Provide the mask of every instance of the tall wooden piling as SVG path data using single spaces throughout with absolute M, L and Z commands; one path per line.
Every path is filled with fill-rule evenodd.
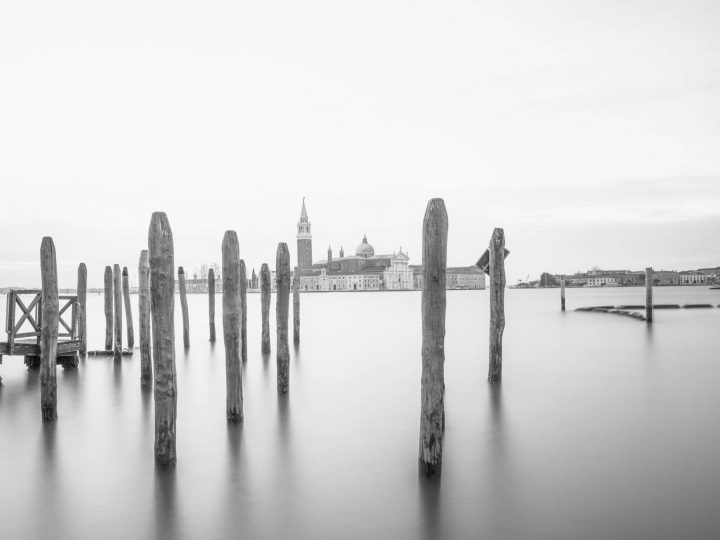
M 86 316 L 87 312 L 86 308 L 87 304 L 87 269 L 85 263 L 80 263 L 78 269 L 77 292 L 77 296 L 78 308 L 77 312 L 78 338 L 81 342 L 80 351 L 81 356 L 87 354 L 87 320 Z
M 504 232 L 502 228 L 494 228 L 489 248 L 490 296 L 489 368 L 488 381 L 493 382 L 500 382 L 502 375 L 502 338 L 505 324 L 504 305 L 504 290 L 506 282 L 504 266 L 505 248 Z
M 653 294 L 653 270 L 650 266 L 645 271 L 646 293 L 646 299 L 645 303 L 646 313 L 646 320 L 649 325 L 653 322 L 653 313 L 654 309 Z
M 561 298 L 561 311 L 565 311 L 565 279 L 564 276 L 561 280 L 560 284 Z
M 42 289 L 41 296 L 41 333 L 40 346 L 41 362 L 40 371 L 41 393 L 41 412 L 43 421 L 54 421 L 57 416 L 57 383 L 56 372 L 57 346 L 59 327 L 59 303 L 56 258 L 55 246 L 51 237 L 44 237 L 41 242 L 40 257 Z
M 239 245 L 236 231 L 226 231 L 222 243 L 222 269 L 223 289 L 222 298 L 223 320 L 223 335 L 225 347 L 226 371 L 226 414 L 228 422 L 240 422 L 243 418 L 242 373 L 240 358 L 240 326 L 241 316 L 240 293 Z
M 182 315 L 183 327 L 183 343 L 186 350 L 190 348 L 189 325 L 189 321 L 187 300 L 186 283 L 184 270 L 181 265 L 178 269 L 178 281 Z
M 155 460 L 158 465 L 170 467 L 176 464 L 176 430 L 177 396 L 175 361 L 174 306 L 174 249 L 172 232 L 166 214 L 162 212 L 153 212 L 148 235 L 152 324 L 155 416 Z
M 267 263 L 263 263 L 260 270 L 261 307 L 261 317 L 262 321 L 261 330 L 261 353 L 268 354 L 271 350 L 270 339 L 269 316 L 271 297 L 271 274 Z
M 290 256 L 288 247 L 286 243 L 280 243 L 277 248 L 276 259 L 276 324 L 277 328 L 276 345 L 277 351 L 276 355 L 277 361 L 277 387 L 279 392 L 286 393 L 289 387 L 289 357 L 288 328 L 290 281 Z
M 240 327 L 241 331 L 240 335 L 241 353 L 241 359 L 244 364 L 247 360 L 247 278 L 245 262 L 241 259 L 239 262 L 239 286 L 240 296 L 241 318 L 241 323 Z
M 152 381 L 151 336 L 151 328 L 150 324 L 151 316 L 150 270 L 149 263 L 149 254 L 148 250 L 142 250 L 140 256 L 138 268 L 139 274 L 139 286 L 138 290 L 139 300 L 139 331 L 141 366 L 141 383 L 148 384 Z
M 114 316 L 114 346 L 113 348 L 115 361 L 120 361 L 122 357 L 122 323 L 123 315 L 122 292 L 122 279 L 120 266 L 116 263 L 113 267 L 113 294 Z
M 292 288 L 293 294 L 293 341 L 296 346 L 300 343 L 300 289 L 299 268 L 296 266 L 293 276 Z
M 106 324 L 105 345 L 105 350 L 109 351 L 113 349 L 113 274 L 111 266 L 106 266 L 104 274 L 104 311 Z
M 215 277 L 214 270 L 210 269 L 208 273 L 208 286 L 209 308 L 209 340 L 213 344 L 216 340 L 215 317 Z
M 134 335 L 132 313 L 130 298 L 128 268 L 123 266 L 122 275 L 123 298 L 124 304 L 126 321 L 127 347 L 131 352 L 134 347 Z
M 444 351 L 446 300 L 446 278 L 448 219 L 443 199 L 436 198 L 429 200 L 423 222 L 423 259 L 422 323 L 421 423 L 419 443 L 419 468 L 424 475 L 431 475 L 441 470 L 445 419 L 444 406 Z

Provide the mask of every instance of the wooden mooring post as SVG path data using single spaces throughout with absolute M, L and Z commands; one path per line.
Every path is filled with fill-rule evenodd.
M 78 304 L 77 315 L 77 324 L 78 338 L 81 342 L 81 346 L 79 352 L 83 356 L 87 354 L 87 320 L 86 316 L 87 296 L 87 269 L 85 263 L 80 263 L 78 270 L 77 293 L 77 300 Z
M 183 324 L 183 343 L 186 350 L 190 348 L 189 325 L 189 321 L 187 300 L 186 283 L 185 275 L 183 267 L 181 265 L 178 269 L 178 282 Z
M 289 355 L 288 330 L 290 279 L 290 256 L 288 247 L 286 243 L 280 243 L 277 248 L 276 259 L 276 317 L 277 335 L 276 339 L 277 379 L 277 387 L 279 392 L 284 393 L 288 392 L 289 386 Z
M 166 214 L 162 212 L 154 212 L 151 219 L 148 236 L 153 347 L 152 348 L 154 374 L 155 436 L 154 447 L 156 464 L 165 467 L 173 467 L 176 462 L 176 430 L 177 396 L 175 357 L 174 306 L 174 248 L 172 231 Z
M 489 368 L 488 381 L 493 382 L 500 382 L 502 375 L 502 338 L 505 324 L 504 305 L 504 290 L 506 282 L 504 265 L 505 243 L 504 232 L 502 228 L 494 228 L 489 248 L 490 296 Z
M 209 269 L 208 274 L 208 287 L 209 309 L 209 341 L 213 344 L 216 340 L 215 315 L 215 278 L 214 269 Z
M 240 335 L 241 359 L 244 364 L 247 360 L 247 277 L 246 268 L 244 260 L 240 259 L 239 264 L 239 284 L 240 300 L 241 314 Z
M 134 335 L 132 313 L 130 298 L 128 268 L 123 266 L 122 275 L 123 298 L 124 304 L 126 321 L 127 347 L 131 352 L 134 348 Z
M 122 323 L 123 315 L 122 292 L 122 279 L 120 266 L 116 263 L 113 267 L 113 295 L 114 317 L 114 345 L 113 349 L 114 353 L 114 358 L 116 361 L 120 361 L 122 357 Z
M 429 476 L 441 471 L 445 419 L 444 404 L 444 350 L 446 303 L 446 278 L 448 219 L 443 199 L 436 198 L 429 200 L 423 222 L 423 245 L 422 333 L 421 420 L 419 443 L 419 466 L 421 473 Z
M 652 324 L 653 320 L 654 303 L 653 300 L 653 269 L 649 266 L 645 271 L 646 293 L 645 309 L 646 311 L 646 320 L 648 324 Z
M 565 278 L 563 277 L 562 276 L 560 284 L 561 300 L 561 311 L 565 311 Z
M 140 256 L 138 268 L 139 274 L 139 286 L 138 290 L 139 302 L 139 333 L 141 365 L 141 383 L 146 386 L 152 382 L 151 335 L 151 303 L 150 280 L 149 254 L 148 250 L 142 250 Z
M 269 354 L 271 350 L 269 320 L 269 316 L 271 297 L 271 274 L 267 263 L 263 263 L 260 270 L 261 307 L 261 352 L 264 354 Z
M 40 259 L 42 288 L 41 299 L 41 325 L 40 348 L 41 361 L 40 370 L 41 394 L 41 412 L 43 421 L 54 421 L 57 417 L 57 381 L 56 374 L 57 348 L 59 328 L 59 300 L 57 276 L 56 254 L 54 243 L 51 237 L 44 237 L 41 242 Z
M 110 351 L 113 349 L 113 274 L 111 266 L 106 266 L 104 274 L 104 310 L 106 326 L 105 341 L 105 350 Z
M 242 371 L 240 357 L 240 324 L 241 316 L 240 293 L 239 243 L 236 232 L 230 230 L 225 232 L 222 244 L 222 274 L 223 286 L 222 299 L 223 321 L 223 334 L 225 349 L 226 371 L 226 414 L 228 422 L 240 422 L 243 418 Z
M 292 287 L 293 295 L 293 341 L 296 346 L 300 343 L 300 287 L 299 268 L 295 267 L 293 274 L 293 283 Z

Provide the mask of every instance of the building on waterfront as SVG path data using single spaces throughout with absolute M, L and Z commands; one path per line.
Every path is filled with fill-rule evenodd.
M 446 272 L 446 289 L 451 290 L 480 289 L 485 289 L 486 285 L 485 278 L 485 273 L 475 265 L 467 267 L 447 267 Z M 422 265 L 412 265 L 411 268 L 413 272 L 413 287 L 416 289 L 421 289 L 423 285 L 422 272 Z
M 298 260 L 297 267 L 301 270 L 306 270 L 311 269 L 313 265 L 312 260 L 312 245 L 311 224 L 309 221 L 304 198 L 303 200 L 300 218 L 297 224 L 297 250 Z

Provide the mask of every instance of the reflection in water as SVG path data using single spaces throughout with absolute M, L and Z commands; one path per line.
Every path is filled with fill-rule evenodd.
M 441 527 L 441 515 L 440 511 L 441 499 L 441 474 L 437 474 L 429 478 L 425 477 L 420 471 L 418 475 L 419 493 L 419 499 L 420 518 L 419 527 L 423 534 L 423 538 L 430 540 L 438 539 L 442 537 L 440 533 Z
M 154 498 L 155 504 L 154 535 L 150 535 L 156 539 L 172 539 L 176 538 L 177 527 L 176 484 L 175 469 L 156 467 L 155 472 Z
M 121 401 L 122 383 L 122 362 L 113 362 L 113 394 L 115 402 L 115 405 L 119 405 Z
M 150 418 L 150 405 L 152 400 L 153 394 L 153 386 L 152 382 L 141 382 L 140 386 L 141 390 L 142 409 L 143 425 L 146 426 L 148 425 Z

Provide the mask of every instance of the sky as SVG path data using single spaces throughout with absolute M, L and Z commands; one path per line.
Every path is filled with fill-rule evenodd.
M 422 219 L 429 198 L 443 197 L 449 216 L 448 264 L 472 265 L 486 248 L 494 227 L 503 227 L 510 255 L 506 261 L 508 284 L 547 272 L 568 273 L 593 267 L 686 269 L 720 265 L 720 1 L 498 1 L 210 1 L 0 1 L 0 286 L 39 286 L 39 245 L 46 234 L 55 239 L 60 287 L 75 287 L 77 264 L 86 262 L 90 287 L 101 286 L 105 265 L 128 266 L 133 282 L 153 211 L 166 211 L 174 234 L 175 264 L 190 272 L 204 262 L 220 264 L 223 231 L 236 229 L 247 266 L 258 270 L 263 261 L 274 267 L 277 242 L 287 242 L 296 259 L 296 225 L 304 196 L 312 226 L 314 260 L 325 259 L 328 246 L 351 254 L 365 233 L 378 254 L 404 249 L 413 264 L 420 264 Z

